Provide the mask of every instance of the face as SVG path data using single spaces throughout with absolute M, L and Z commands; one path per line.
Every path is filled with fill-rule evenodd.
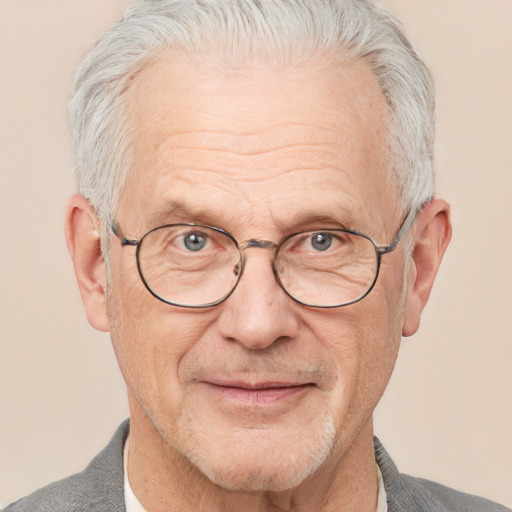
M 364 300 L 344 308 L 325 310 L 306 307 L 291 300 L 276 283 L 271 266 L 271 250 L 247 248 L 244 275 L 232 295 L 219 306 L 196 310 L 172 307 L 154 298 L 144 287 L 136 268 L 135 247 L 124 247 L 113 237 L 109 299 L 109 321 L 114 347 L 129 390 L 132 422 L 147 423 L 169 451 L 186 458 L 215 484 L 231 490 L 283 490 L 296 486 L 309 475 L 341 463 L 362 432 L 368 435 L 371 415 L 391 374 L 401 333 L 405 259 L 401 249 L 384 257 L 377 285 Z M 379 246 L 390 242 L 402 220 L 396 212 L 396 198 L 387 178 L 387 114 L 385 102 L 370 71 L 362 64 L 307 64 L 282 71 L 256 66 L 233 70 L 211 66 L 185 55 L 172 55 L 145 69 L 136 79 L 128 94 L 129 118 L 134 147 L 134 164 L 119 203 L 117 221 L 126 238 L 138 238 L 154 227 L 169 223 L 192 222 L 224 228 L 241 241 L 255 237 L 276 242 L 294 232 L 324 228 L 352 228 L 371 236 Z

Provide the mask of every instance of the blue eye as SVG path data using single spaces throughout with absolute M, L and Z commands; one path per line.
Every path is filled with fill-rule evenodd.
M 326 233 L 316 233 L 311 236 L 311 244 L 314 249 L 318 251 L 326 251 L 331 247 L 332 243 L 333 235 Z
M 184 245 L 188 250 L 196 252 L 202 250 L 206 246 L 207 238 L 203 233 L 197 232 L 196 233 L 192 233 L 185 236 L 183 241 Z

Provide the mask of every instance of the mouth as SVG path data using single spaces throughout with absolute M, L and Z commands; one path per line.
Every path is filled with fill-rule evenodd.
M 247 405 L 260 406 L 276 404 L 299 396 L 307 392 L 316 386 L 311 383 L 279 382 L 264 382 L 254 383 L 240 382 L 218 381 L 204 381 L 210 391 L 216 394 L 219 398 Z

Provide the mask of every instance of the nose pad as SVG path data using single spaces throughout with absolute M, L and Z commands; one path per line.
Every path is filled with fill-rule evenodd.
M 245 258 L 235 266 L 235 271 L 239 273 L 239 282 L 235 292 L 241 297 L 244 304 L 250 305 L 254 306 L 261 303 L 266 303 L 273 304 L 276 293 L 280 293 L 280 288 L 275 278 L 272 263 L 267 252 L 259 251 L 251 251 L 249 258 Z

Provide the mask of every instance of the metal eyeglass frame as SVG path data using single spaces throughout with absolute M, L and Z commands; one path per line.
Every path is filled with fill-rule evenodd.
M 117 223 L 113 223 L 111 227 L 113 233 L 120 241 L 122 246 L 136 246 L 136 258 L 139 275 L 146 289 L 157 299 L 172 306 L 194 309 L 200 309 L 215 306 L 225 301 L 235 290 L 243 274 L 245 263 L 244 251 L 248 248 L 272 249 L 273 254 L 272 261 L 272 267 L 275 279 L 280 287 L 291 299 L 300 304 L 309 307 L 328 309 L 342 307 L 358 302 L 367 296 L 375 286 L 380 270 L 382 256 L 395 250 L 402 239 L 409 230 L 414 222 L 417 214 L 421 209 L 412 208 L 407 215 L 392 241 L 389 245 L 378 246 L 370 237 L 358 231 L 347 229 L 325 229 L 313 230 L 320 232 L 343 232 L 360 236 L 368 240 L 374 247 L 377 259 L 377 265 L 374 278 L 366 292 L 355 299 L 345 303 L 330 305 L 321 305 L 309 304 L 296 298 L 285 288 L 280 279 L 275 264 L 281 246 L 292 237 L 311 231 L 309 230 L 290 234 L 281 239 L 277 244 L 271 241 L 258 239 L 251 239 L 241 242 L 228 232 L 217 227 L 192 223 L 167 224 L 151 229 L 139 239 L 128 239 L 123 236 Z M 239 251 L 240 259 L 235 268 L 237 279 L 230 291 L 219 300 L 205 304 L 195 305 L 189 305 L 172 302 L 154 292 L 147 282 L 141 268 L 139 254 L 141 245 L 144 239 L 151 233 L 158 230 L 174 226 L 187 226 L 211 229 L 228 237 Z

